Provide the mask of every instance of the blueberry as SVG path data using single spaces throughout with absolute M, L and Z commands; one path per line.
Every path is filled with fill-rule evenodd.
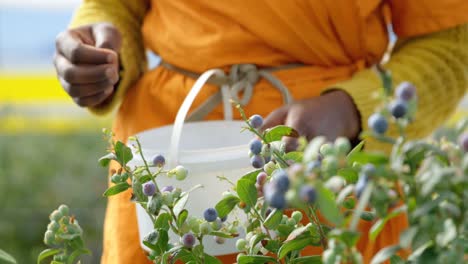
M 388 127 L 388 123 L 384 116 L 378 113 L 374 113 L 376 114 L 371 115 L 368 120 L 368 125 L 375 133 L 379 134 L 383 134 L 387 131 Z
M 319 171 L 321 166 L 321 162 L 318 160 L 314 160 L 310 162 L 306 165 L 306 172 L 310 173 L 313 172 L 317 172 Z
M 50 215 L 49 217 L 51 221 L 57 221 L 57 222 L 61 219 L 63 215 L 57 210 L 54 210 Z
M 400 118 L 404 117 L 407 112 L 408 107 L 406 102 L 402 100 L 395 100 L 397 101 L 393 101 L 390 105 L 390 111 L 395 118 Z
M 187 233 L 185 234 L 184 234 L 181 240 L 183 245 L 188 248 L 192 248 L 195 244 L 196 243 L 196 239 L 194 235 L 191 233 Z
M 47 230 L 44 235 L 44 243 L 49 246 L 52 246 L 54 244 L 55 240 L 55 235 L 51 230 Z
M 276 189 L 269 198 L 269 202 L 270 206 L 274 208 L 281 209 L 285 208 L 286 204 L 286 200 L 283 192 L 277 191 Z
M 152 196 L 149 200 L 147 204 L 147 209 L 149 213 L 154 215 L 158 215 L 161 208 L 163 204 L 162 197 L 160 196 Z
M 351 149 L 351 145 L 348 139 L 349 138 L 342 137 L 340 137 L 335 140 L 334 144 L 337 150 L 340 154 L 347 154 Z
M 368 181 L 368 177 L 365 175 L 363 175 L 361 174 L 355 186 L 355 193 L 356 197 L 360 198 L 364 190 L 367 185 Z
M 372 177 L 376 175 L 376 169 L 374 165 L 369 163 L 367 164 L 365 164 L 361 169 L 362 173 L 366 176 L 368 177 Z
M 262 150 L 262 146 L 263 146 L 261 141 L 257 139 L 252 139 L 249 145 L 249 147 L 251 152 L 255 155 L 256 155 L 260 154 Z
M 396 89 L 395 92 L 396 97 L 402 100 L 407 101 L 408 101 L 414 98 L 416 94 L 416 89 L 414 85 L 412 83 L 408 82 L 403 82 L 399 84 Z
M 263 124 L 263 120 L 262 116 L 256 114 L 256 115 L 251 116 L 249 119 L 249 123 L 252 127 L 256 129 L 260 128 Z
M 300 197 L 303 201 L 308 203 L 311 204 L 315 202 L 317 197 L 317 195 L 316 191 L 313 187 L 305 185 L 306 186 L 302 186 L 299 193 Z
M 256 182 L 257 184 L 261 186 L 264 184 L 267 178 L 267 174 L 265 172 L 261 172 L 257 175 Z
M 265 212 L 265 217 L 267 217 L 271 214 L 272 210 L 271 208 L 267 208 Z
M 329 143 L 324 143 L 326 144 L 323 144 L 320 148 L 319 152 L 324 156 L 332 155 L 334 154 L 334 150 L 333 146 Z
M 187 176 L 188 172 L 186 168 L 180 165 L 178 166 L 172 170 L 175 175 L 177 180 L 181 181 L 185 179 Z
M 253 167 L 259 169 L 257 168 L 261 168 L 263 167 L 265 162 L 263 158 L 264 157 L 262 157 L 258 155 L 254 155 L 251 159 L 251 164 Z
M 225 238 L 217 236 L 215 236 L 214 239 L 217 244 L 224 244 L 226 240 Z
M 294 211 L 291 216 L 296 222 L 297 223 L 298 223 L 302 220 L 303 216 L 303 214 L 299 211 Z
M 216 218 L 217 219 L 213 222 L 211 222 L 211 227 L 212 225 L 213 230 L 218 231 L 223 227 L 223 224 L 220 219 Z
M 55 233 L 56 232 L 57 232 L 60 227 L 60 226 L 56 221 L 52 221 L 48 224 L 47 229 L 48 230 L 49 230 Z
M 206 222 L 203 222 L 200 226 L 200 232 L 204 235 L 205 235 L 209 234 L 212 230 L 212 228 L 210 224 Z
M 458 139 L 460 147 L 461 147 L 462 151 L 467 152 L 468 152 L 468 132 L 466 132 L 459 136 L 459 139 Z
M 154 166 L 161 167 L 163 167 L 165 164 L 165 159 L 163 155 L 159 154 L 155 156 L 154 156 L 152 160 Z
M 147 242 L 151 244 L 156 244 L 158 240 L 159 235 L 158 231 L 154 230 L 152 231 L 146 235 L 143 239 L 146 243 Z
M 156 191 L 156 187 L 154 183 L 151 181 L 149 181 L 144 184 L 143 185 L 143 191 L 144 195 L 148 196 L 152 196 L 154 195 Z
M 213 208 L 209 208 L 204 211 L 204 217 L 207 222 L 213 222 L 217 219 L 218 215 L 217 210 Z
M 174 187 L 169 185 L 170 186 L 166 186 L 161 189 L 161 192 L 172 192 L 174 189 Z
M 237 240 L 236 243 L 236 248 L 240 251 L 244 251 L 247 244 L 247 241 L 244 239 L 241 238 Z
M 290 183 L 289 178 L 287 174 L 284 170 L 281 170 L 277 172 L 274 177 L 274 183 L 277 191 L 284 193 L 288 190 Z

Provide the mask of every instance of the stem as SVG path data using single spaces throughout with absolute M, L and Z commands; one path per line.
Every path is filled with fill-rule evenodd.
M 151 176 L 153 176 L 150 170 L 149 171 L 149 166 L 142 152 L 142 149 L 140 141 L 139 141 L 137 137 L 136 140 L 138 147 L 139 153 L 144 163 L 145 169 L 148 173 Z M 154 178 L 152 177 L 151 177 L 153 182 L 154 183 L 156 188 L 156 192 L 160 192 L 159 189 L 159 188 Z
M 328 245 L 325 233 L 315 212 L 315 209 L 309 206 L 308 208 L 311 216 L 308 215 L 310 214 L 306 214 L 311 222 L 312 222 L 318 226 L 319 232 L 321 238 L 320 241 L 324 250 L 326 250 L 328 246 Z
M 202 255 L 200 256 L 201 262 L 201 263 L 205 263 L 204 249 L 203 240 L 203 235 L 199 235 L 201 236 L 197 237 L 198 241 L 199 241 L 200 245 L 202 248 Z
M 175 222 L 177 222 L 177 217 L 174 212 L 172 208 L 170 207 L 168 207 L 171 215 Z M 180 229 L 179 231 L 176 227 L 175 228 L 171 222 L 171 226 L 174 230 L 173 231 L 177 234 L 181 235 L 180 233 Z
M 373 187 L 373 183 L 369 182 L 363 192 L 361 198 L 360 198 L 356 209 L 355 210 L 351 221 L 350 228 L 351 231 L 356 231 L 360 216 L 369 202 Z

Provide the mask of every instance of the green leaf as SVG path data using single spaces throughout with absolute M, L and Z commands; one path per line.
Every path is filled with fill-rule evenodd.
M 391 219 L 406 211 L 406 207 L 405 206 L 401 206 L 395 209 L 384 218 L 376 221 L 371 228 L 369 232 L 369 239 L 374 242 L 376 238 L 380 233 L 383 229 L 386 223 Z
M 37 262 L 37 264 L 41 264 L 40 263 L 47 258 L 57 254 L 61 252 L 61 249 L 47 249 L 43 251 L 38 255 Z M 17 262 L 13 262 L 11 263 L 15 263 Z
M 361 151 L 364 145 L 364 141 L 362 141 L 357 145 L 348 153 L 347 157 L 351 157 L 350 156 Z
M 318 198 L 318 206 L 320 210 L 320 211 L 327 220 L 335 224 L 336 225 L 340 225 L 343 220 L 342 215 L 341 215 L 337 205 L 334 198 L 334 194 L 329 190 L 325 188 L 321 185 L 317 184 Z
M 348 248 L 353 248 L 356 244 L 358 240 L 360 235 L 358 232 L 347 230 L 334 229 L 329 233 L 329 237 L 339 238 L 336 240 L 339 240 L 343 242 L 347 245 Z
M 402 258 L 397 255 L 393 255 L 390 259 L 390 264 L 405 264 L 405 262 Z
M 216 236 L 226 238 L 232 238 L 234 237 L 230 234 L 232 233 L 228 233 L 219 231 L 211 231 L 210 234 L 212 236 Z
M 229 195 L 225 197 L 220 201 L 216 204 L 215 208 L 218 213 L 218 215 L 221 219 L 222 218 L 228 215 L 235 207 L 239 202 L 240 200 L 239 198 L 233 195 Z
M 309 223 L 308 225 L 297 228 L 292 231 L 289 235 L 285 241 L 286 242 L 290 241 L 295 239 L 301 235 L 305 232 L 310 228 L 311 224 Z
M 358 172 L 355 170 L 351 168 L 343 168 L 338 170 L 337 174 L 345 179 L 348 184 L 353 183 L 353 184 L 357 182 L 358 178 Z
M 77 258 L 81 255 L 82 255 L 86 254 L 91 255 L 91 251 L 90 250 L 81 248 L 82 249 L 77 249 L 71 253 L 67 260 L 67 264 L 73 264 Z
M 266 249 L 271 252 L 275 254 L 276 254 L 278 250 L 282 244 L 282 243 L 277 240 L 267 240 L 267 242 L 265 246 Z
M 282 236 L 288 236 L 294 229 L 294 227 L 289 225 L 284 224 L 280 224 L 277 228 L 277 230 L 280 234 Z
M 302 162 L 303 158 L 303 152 L 295 151 L 291 152 L 289 152 L 284 155 L 283 158 L 283 159 L 287 161 L 287 160 L 291 160 L 297 163 L 298 163 Z
M 120 141 L 116 142 L 114 151 L 117 158 L 117 159 L 122 166 L 125 166 L 131 159 L 132 161 L 133 155 L 131 149 L 125 145 L 125 144 Z
M 382 263 L 387 260 L 389 259 L 398 252 L 401 248 L 399 245 L 394 245 L 392 246 L 386 247 L 380 250 L 373 258 L 371 262 L 371 264 L 377 264 Z
M 4 251 L 0 249 L 0 261 L 3 261 L 7 263 L 11 263 L 15 264 L 17 263 L 15 259 L 10 255 Z M 39 259 L 38 262 L 39 264 Z
M 457 229 L 452 219 L 448 218 L 449 219 L 445 219 L 444 224 L 443 232 L 439 233 L 436 238 L 437 244 L 443 247 L 447 246 L 449 243 L 457 237 Z
M 254 254 L 254 250 L 256 245 L 265 238 L 267 237 L 266 234 L 260 233 L 261 234 L 257 234 L 252 237 L 249 243 L 250 250 L 249 254 Z
M 308 256 L 296 258 L 291 261 L 290 260 L 290 264 L 303 264 L 301 263 L 308 264 L 322 264 L 322 256 L 318 255 L 314 256 Z
M 168 248 L 169 244 L 168 245 L 169 240 L 168 231 L 167 231 L 164 229 L 158 229 L 159 237 L 158 235 L 158 240 L 156 244 L 156 253 L 159 255 L 163 254 Z
M 269 229 L 276 229 L 281 222 L 283 214 L 282 210 L 274 209 L 268 216 L 265 221 L 264 224 L 265 227 Z
M 116 158 L 115 154 L 111 152 L 106 155 L 102 157 L 98 160 L 100 165 L 103 167 L 107 167 L 109 164 L 111 160 L 116 160 Z
M 290 127 L 282 125 L 281 125 L 268 129 L 264 132 L 264 139 L 266 144 L 272 142 L 281 140 L 283 136 L 294 137 L 299 137 L 299 133 L 297 131 Z
M 172 219 L 171 215 L 168 213 L 163 213 L 159 214 L 154 224 L 154 228 L 157 229 L 163 229 L 167 231 L 170 229 L 170 222 Z
M 241 179 L 247 179 L 252 182 L 255 183 L 256 181 L 256 177 L 257 177 L 259 173 L 263 171 L 263 169 L 257 169 L 252 171 L 251 171 L 242 176 Z
M 178 201 L 175 204 L 173 209 L 175 214 L 177 215 L 178 214 L 183 210 L 187 202 L 189 197 L 189 192 L 182 194 Z
M 222 264 L 222 262 L 215 257 L 212 256 L 205 253 L 204 256 L 204 260 L 205 260 L 204 264 Z
M 412 244 L 412 242 L 418 231 L 418 227 L 414 226 L 407 229 L 400 233 L 400 246 L 404 248 L 410 248 Z
M 293 240 L 287 242 L 282 245 L 278 252 L 278 255 L 279 259 L 283 259 L 289 252 L 297 250 L 301 250 L 308 245 L 312 245 L 313 243 L 312 238 L 310 237 L 303 237 L 305 238 L 301 238 Z
M 254 184 L 254 183 L 247 179 L 240 179 L 237 183 L 237 187 L 236 189 L 240 199 L 244 202 L 249 206 L 255 206 L 255 205 L 257 201 L 257 190 Z
M 127 190 L 130 186 L 131 187 L 127 182 L 123 182 L 116 184 L 109 188 L 104 192 L 103 196 L 107 196 L 106 197 L 110 196 L 115 195 L 122 192 Z
M 143 175 L 139 177 L 138 180 L 141 184 L 145 183 L 151 180 L 152 179 L 150 175 Z
M 177 220 L 177 227 L 180 228 L 186 220 L 188 216 L 188 211 L 186 209 L 182 210 L 178 215 Z
M 238 258 L 238 264 L 255 264 L 274 263 L 278 263 L 275 258 L 267 256 L 253 255 L 245 255 Z
M 389 159 L 388 158 L 385 154 L 381 153 L 376 153 L 360 152 L 356 152 L 352 154 L 350 153 L 348 156 L 348 164 L 352 164 L 355 162 L 362 164 L 364 164 L 371 163 L 376 165 L 388 163 Z

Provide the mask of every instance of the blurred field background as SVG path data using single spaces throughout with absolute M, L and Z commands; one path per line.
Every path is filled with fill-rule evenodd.
M 98 263 L 102 247 L 102 226 L 105 209 L 105 200 L 101 195 L 106 186 L 106 171 L 97 165 L 97 158 L 105 152 L 106 144 L 101 138 L 101 128 L 111 126 L 110 118 L 98 118 L 75 106 L 62 90 L 56 80 L 51 63 L 54 47 L 55 36 L 66 27 L 74 9 L 79 4 L 79 0 L 0 0 L 0 247 L 13 255 L 21 263 L 35 263 L 36 255 L 45 248 L 42 241 L 44 231 L 48 222 L 48 214 L 62 203 L 68 204 L 85 231 L 85 241 L 93 252 L 93 256 L 85 259 L 84 263 Z M 455 120 L 462 116 L 467 116 L 468 104 L 466 99 L 464 104 L 451 120 Z M 157 63 L 157 58 L 152 57 L 150 65 Z

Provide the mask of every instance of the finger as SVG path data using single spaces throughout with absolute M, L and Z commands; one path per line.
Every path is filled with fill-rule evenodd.
M 82 107 L 94 107 L 99 105 L 112 95 L 114 89 L 115 88 L 111 87 L 99 93 L 91 96 L 81 97 L 74 97 L 73 99 L 76 104 Z
M 87 84 L 94 83 L 107 80 L 111 80 L 115 83 L 118 79 L 118 73 L 115 65 L 111 64 L 89 65 L 75 65 L 71 63 L 63 56 L 57 53 L 54 61 L 58 74 L 61 77 L 66 81 L 73 84 Z
M 304 122 L 304 113 L 300 107 L 291 106 L 289 111 L 284 123 L 285 125 L 294 129 L 299 133 L 299 136 L 306 136 L 308 139 L 309 130 L 310 130 L 307 126 L 308 122 Z M 286 152 L 295 151 L 299 146 L 299 142 L 297 137 L 283 137 L 282 141 L 285 143 Z
M 95 95 L 99 93 L 103 92 L 108 89 L 114 87 L 115 83 L 117 83 L 112 80 L 106 80 L 95 83 L 85 84 L 72 84 L 68 82 L 59 76 L 59 81 L 64 90 L 72 97 L 85 97 Z
M 261 130 L 264 130 L 275 126 L 284 124 L 285 120 L 287 116 L 289 107 L 288 106 L 284 106 L 280 108 L 275 110 L 268 115 L 265 119 L 262 128 L 261 126 Z
M 57 51 L 74 64 L 104 64 L 111 63 L 115 60 L 115 56 L 114 52 L 104 49 L 96 48 L 91 45 L 87 44 L 88 40 L 85 41 L 83 35 L 85 33 L 79 33 L 72 30 L 69 30 L 58 35 L 56 41 L 56 47 Z
M 92 27 L 92 33 L 94 37 L 95 41 L 95 46 L 99 48 L 109 49 L 115 52 L 119 52 L 121 45 L 121 35 L 117 28 L 111 24 L 107 23 L 101 23 Z

